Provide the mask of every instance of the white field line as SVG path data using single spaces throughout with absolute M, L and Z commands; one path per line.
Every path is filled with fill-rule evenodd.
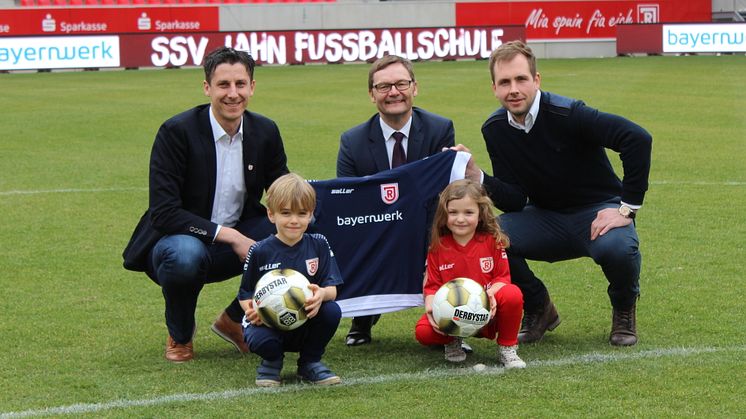
M 86 403 L 15 412 L 0 413 L 0 419 L 69 414 L 74 415 L 117 409 L 190 402 L 222 400 L 264 394 L 275 394 L 308 390 L 316 387 L 305 384 L 290 384 L 276 388 L 264 388 L 254 387 L 216 392 L 176 394 L 146 399 L 132 400 L 120 400 L 98 403 Z M 572 365 L 603 364 L 641 359 L 649 359 L 665 357 L 687 357 L 705 354 L 713 354 L 725 352 L 746 352 L 746 346 L 735 346 L 733 347 L 693 347 L 665 348 L 629 353 L 592 353 L 551 360 L 537 360 L 527 362 L 527 368 L 556 367 Z M 393 383 L 404 381 L 412 381 L 464 375 L 486 374 L 491 375 L 500 375 L 506 373 L 503 367 L 488 367 L 479 373 L 470 367 L 462 368 L 444 368 L 430 369 L 418 372 L 354 378 L 344 378 L 343 383 L 334 387 Z
M 659 180 L 648 182 L 652 185 L 679 185 L 710 186 L 742 186 L 746 185 L 746 182 L 740 181 L 722 181 L 718 182 L 706 181 L 676 181 Z
M 87 193 L 110 192 L 144 191 L 149 189 L 145 187 L 120 187 L 118 188 L 90 188 L 86 189 L 82 188 L 50 189 L 44 190 L 20 190 L 0 191 L 0 196 L 23 195 L 51 194 L 64 193 Z
M 114 187 L 110 188 L 68 188 L 56 189 L 34 190 L 18 190 L 0 191 L 0 196 L 25 195 L 50 194 L 67 193 L 87 193 L 110 192 L 148 191 L 147 187 Z M 649 182 L 652 185 L 676 185 L 711 186 L 746 186 L 746 182 L 742 181 L 721 181 L 717 182 L 707 181 L 684 181 L 654 180 Z

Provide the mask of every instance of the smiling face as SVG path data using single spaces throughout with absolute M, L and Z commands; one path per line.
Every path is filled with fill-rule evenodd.
M 268 216 L 271 222 L 276 226 L 277 232 L 276 237 L 287 245 L 292 246 L 299 242 L 307 229 L 311 219 L 312 211 L 304 209 L 293 210 L 289 207 L 285 207 L 276 211 L 268 210 Z
M 464 196 L 463 198 L 450 200 L 447 204 L 447 220 L 446 225 L 448 229 L 457 243 L 464 245 L 470 241 L 474 235 L 479 223 L 480 212 L 478 203 L 474 199 L 469 196 Z
M 205 79 L 203 86 L 205 95 L 210 97 L 213 114 L 218 122 L 229 135 L 234 135 L 237 131 L 244 111 L 248 104 L 249 98 L 253 96 L 255 84 L 244 65 L 240 63 L 222 63 L 217 66 L 209 82 Z
M 495 62 L 493 69 L 494 80 L 492 88 L 496 98 L 500 101 L 501 105 L 513 115 L 517 122 L 523 123 L 540 87 L 540 77 L 539 73 L 532 75 L 528 60 L 524 55 L 518 54 L 508 60 L 500 60 Z
M 376 104 L 377 108 L 382 119 L 391 127 L 397 129 L 404 125 L 410 117 L 412 113 L 413 99 L 417 94 L 417 84 L 410 73 L 404 65 L 400 63 L 394 63 L 377 71 L 373 74 L 372 83 L 373 87 L 380 84 L 395 84 L 401 81 L 412 81 L 409 87 L 401 91 L 395 86 L 391 86 L 390 90 L 384 93 L 380 92 L 374 87 L 369 90 L 369 94 L 372 102 Z

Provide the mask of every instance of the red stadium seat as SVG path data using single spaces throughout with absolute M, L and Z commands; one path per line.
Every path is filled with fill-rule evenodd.
M 146 2 L 147 4 L 156 5 L 162 4 L 161 0 L 147 0 Z
M 52 5 L 52 1 L 50 0 L 37 0 L 37 6 L 43 7 L 50 6 Z
M 68 5 L 68 4 L 67 0 L 53 0 L 52 2 L 54 6 L 64 6 Z
M 130 4 L 130 0 L 118 0 L 116 1 L 117 5 L 128 5 Z
M 84 5 L 89 6 L 96 6 L 99 4 L 98 0 L 84 0 Z
M 178 3 L 181 4 L 190 4 L 193 2 L 190 0 L 178 0 Z
M 21 0 L 21 1 L 20 5 L 23 7 L 31 7 L 35 6 L 35 4 L 34 0 Z
M 81 6 L 84 4 L 83 1 L 84 0 L 70 0 L 69 3 L 69 5 L 74 6 Z
M 110 6 L 116 5 L 116 0 L 100 0 L 100 3 L 101 5 Z

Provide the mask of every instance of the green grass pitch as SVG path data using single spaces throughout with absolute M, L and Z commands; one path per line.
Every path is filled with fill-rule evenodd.
M 90 417 L 489 417 L 742 417 L 746 412 L 742 389 L 746 379 L 746 314 L 743 289 L 746 234 L 746 58 L 742 56 L 669 56 L 539 61 L 543 89 L 585 100 L 589 105 L 630 118 L 648 129 L 654 137 L 651 185 L 638 221 L 643 257 L 642 296 L 638 306 L 639 345 L 631 348 L 611 348 L 607 342 L 611 314 L 602 273 L 589 259 L 533 266 L 546 282 L 564 321 L 538 345 L 523 345 L 519 351 L 529 368 L 506 372 L 492 368 L 478 375 L 470 367 L 477 363 L 495 366 L 495 343 L 472 339 L 475 350 L 463 368 L 446 365 L 441 351 L 418 346 L 412 332 L 421 308 L 384 315 L 376 329 L 373 345 L 348 349 L 343 341 L 350 319 L 344 319 L 324 358 L 345 384 L 323 389 L 294 384 L 294 355 L 286 357 L 287 385 L 279 390 L 259 390 L 253 385 L 257 357 L 239 355 L 208 330 L 211 322 L 237 291 L 238 279 L 205 287 L 199 303 L 195 362 L 175 366 L 162 359 L 166 337 L 161 291 L 144 276 L 121 268 L 121 251 L 147 202 L 147 171 L 151 142 L 162 120 L 203 101 L 200 69 L 0 74 L 0 377 L 0 417 L 35 415 Z M 249 108 L 275 119 L 283 134 L 291 169 L 308 178 L 334 178 L 339 133 L 369 117 L 376 110 L 367 95 L 367 65 L 260 66 L 256 72 L 257 87 Z M 454 119 L 458 142 L 470 146 L 482 167 L 489 167 L 479 126 L 499 104 L 492 95 L 486 61 L 415 63 L 419 89 L 416 105 Z

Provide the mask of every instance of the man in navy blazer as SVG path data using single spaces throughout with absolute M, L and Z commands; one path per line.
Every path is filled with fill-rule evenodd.
M 370 175 L 396 167 L 401 164 L 418 160 L 439 152 L 445 148 L 454 146 L 454 126 L 451 120 L 412 106 L 413 101 L 418 92 L 412 64 L 408 59 L 392 55 L 382 57 L 373 63 L 369 71 L 368 82 L 368 90 L 371 101 L 377 105 L 378 113 L 365 122 L 348 130 L 341 135 L 337 164 L 337 177 L 358 177 Z M 380 315 L 354 317 L 346 342 L 349 347 L 370 343 L 372 325 L 378 321 Z
M 151 153 L 149 183 L 149 207 L 140 220 L 123 254 L 125 269 L 144 272 L 161 287 L 165 302 L 165 316 L 168 334 L 165 358 L 173 362 L 184 362 L 193 359 L 192 339 L 196 328 L 194 315 L 199 294 L 205 283 L 222 281 L 241 274 L 250 245 L 274 232 L 274 228 L 267 218 L 265 208 L 260 202 L 263 193 L 275 179 L 288 172 L 283 143 L 277 126 L 272 120 L 245 109 L 255 87 L 253 58 L 245 52 L 224 47 L 211 52 L 204 60 L 205 80 L 202 87 L 211 104 L 201 105 L 173 117 L 162 124 L 156 136 Z M 235 298 L 213 324 L 211 329 L 242 352 L 248 352 L 240 323 L 244 313 Z

